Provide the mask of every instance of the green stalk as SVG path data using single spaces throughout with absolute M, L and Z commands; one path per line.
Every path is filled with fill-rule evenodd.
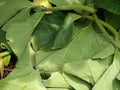
M 99 21 L 104 27 L 108 28 L 109 31 L 112 32 L 113 36 L 114 34 L 115 40 L 116 41 L 118 41 L 120 37 L 119 38 L 119 34 L 116 29 L 107 23 L 99 19 Z M 94 20 L 92 16 L 84 16 L 84 18 L 91 19 L 89 20 Z
M 107 30 L 110 30 L 113 34 L 115 38 L 115 41 L 118 41 L 119 39 L 119 35 L 115 28 L 114 28 L 110 25 L 107 23 L 101 20 L 100 19 L 100 23 L 107 28 L 109 29 Z
M 91 13 L 95 13 L 97 11 L 93 8 L 88 6 L 80 5 L 72 5 L 68 6 L 64 6 L 54 7 L 48 8 L 44 8 L 45 11 L 53 11 L 66 10 L 73 10 L 74 9 L 83 10 L 87 11 Z
M 114 46 L 115 47 L 120 49 L 120 47 L 114 40 L 108 33 L 105 29 L 101 23 L 101 22 L 95 13 L 94 15 L 93 13 L 93 17 L 96 23 L 100 29 L 108 39 Z

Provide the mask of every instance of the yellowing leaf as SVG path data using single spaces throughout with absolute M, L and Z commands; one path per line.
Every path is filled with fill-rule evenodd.
M 0 72 L 1 78 L 3 78 L 4 72 L 4 65 L 3 58 L 0 57 Z
M 48 2 L 50 1 L 47 0 L 33 0 L 33 2 L 37 5 L 44 6 L 42 7 L 49 8 L 53 6 Z M 50 14 L 52 13 L 52 11 L 48 11 L 45 13 Z

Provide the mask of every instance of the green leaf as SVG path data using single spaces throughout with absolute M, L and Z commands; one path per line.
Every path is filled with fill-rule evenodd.
M 105 19 L 107 23 L 108 23 L 116 29 L 119 30 L 120 28 L 120 22 L 119 24 L 120 20 L 120 15 L 118 15 L 111 13 L 107 11 L 104 11 Z
M 93 87 L 91 85 L 80 79 L 69 74 L 65 73 L 63 73 L 63 75 L 65 79 L 68 83 L 69 84 L 76 90 L 89 90 Z
M 35 53 L 36 66 L 38 66 L 42 61 L 43 60 L 50 56 L 53 52 L 53 51 L 46 52 L 44 51 L 40 51 L 40 50 Z
M 27 66 L 25 67 L 20 69 L 16 68 L 11 72 L 9 76 L 8 76 L 4 79 L 0 80 L 0 86 L 1 90 L 10 90 L 8 89 L 15 90 L 13 89 L 20 90 L 47 90 L 42 84 L 40 81 L 41 79 L 40 80 L 40 75 L 39 71 L 33 69 L 32 67 Z
M 68 14 L 64 20 L 63 24 L 59 27 L 58 32 L 55 39 L 53 47 L 53 49 L 56 49 L 63 48 L 69 44 L 72 38 L 73 34 L 73 22 L 78 19 L 82 17 L 76 14 L 70 13 L 68 13 Z
M 9 63 L 11 58 L 11 55 L 8 55 L 4 57 L 3 56 L 4 66 L 8 66 Z
M 120 73 L 119 73 L 116 78 L 119 80 L 120 80 Z
M 45 86 L 50 88 L 51 87 L 58 88 L 56 87 L 61 88 L 70 88 L 70 86 L 69 86 L 60 72 L 53 72 L 50 77 L 50 78 L 44 81 L 43 83 Z
M 18 57 L 18 62 L 16 63 L 16 67 L 19 68 L 21 68 L 25 66 L 33 66 L 33 68 L 35 64 L 34 57 L 34 52 L 31 47 L 29 42 L 23 52 L 22 56 L 19 58 Z
M 5 31 L 1 30 L 0 31 L 0 43 L 6 43 L 7 42 L 5 37 L 6 33 Z
M 38 50 L 42 50 L 46 51 L 50 50 L 53 45 L 53 44 L 55 37 L 56 32 L 59 27 L 59 25 L 61 25 L 65 16 L 63 13 L 59 12 L 56 12 L 50 15 L 45 15 L 35 29 L 34 33 L 32 35 L 32 43 L 33 49 L 37 51 Z
M 30 8 L 26 8 L 24 9 L 23 9 L 19 12 L 6 23 L 2 28 L 2 30 L 7 31 L 7 30 L 12 23 L 21 22 L 22 22 L 31 15 L 30 14 L 31 9 Z
M 110 56 L 111 55 L 115 54 L 114 53 L 115 48 L 111 45 L 112 46 L 109 46 L 99 53 L 92 57 L 92 59 L 100 58 L 98 59 L 104 59 Z
M 97 6 L 101 8 L 105 9 L 115 14 L 120 15 L 120 1 L 118 0 L 95 0 Z
M 42 55 L 40 51 L 37 55 L 39 55 L 35 57 L 42 57 L 43 60 L 40 59 L 41 62 L 40 63 L 37 67 L 38 68 L 41 70 L 49 71 L 60 70 L 62 69 L 65 63 L 76 61 L 86 60 L 91 58 L 109 46 L 111 46 L 111 44 L 105 40 L 102 36 L 102 35 L 97 34 L 90 25 L 89 27 L 88 25 L 88 27 L 81 29 L 83 30 L 77 30 L 79 31 L 75 37 L 74 35 L 74 38 L 69 44 L 67 47 L 60 50 L 53 51 L 53 52 L 48 55 L 43 54 Z M 76 26 L 77 29 L 80 26 Z M 45 56 L 40 56 L 43 55 Z M 37 61 L 39 61 L 38 59 Z
M 44 14 L 44 12 L 40 11 L 42 12 L 36 12 L 31 16 L 25 19 L 25 21 L 21 22 L 16 22 L 11 24 L 7 30 L 7 34 L 6 35 L 8 41 L 9 39 L 9 44 L 11 48 L 18 58 L 19 59 L 22 55 L 24 51 L 28 44 L 28 43 L 30 40 L 31 35 L 34 30 L 34 29 L 41 19 Z
M 119 90 L 120 88 L 120 84 L 119 86 L 120 83 L 120 82 L 119 82 L 115 79 L 120 70 L 120 52 L 117 50 L 116 49 L 115 55 L 113 61 L 113 62 L 110 66 L 106 71 L 97 82 L 93 88 L 92 90 Z
M 95 84 L 100 77 L 104 72 L 106 69 L 107 71 L 107 69 L 111 63 L 111 59 L 112 61 L 111 57 L 105 60 L 90 60 L 92 59 L 85 60 L 81 60 L 74 62 L 66 63 L 64 66 L 64 71 L 68 73 L 78 77 L 83 80 L 84 80 L 89 83 L 93 85 Z
M 0 30 L 0 50 L 3 49 L 8 49 L 10 52 L 10 48 L 7 42 L 6 37 L 6 32 L 2 30 Z
M 0 26 L 7 22 L 7 20 L 8 20 L 13 16 L 20 10 L 24 8 L 35 6 L 28 1 L 26 0 L 0 0 L 0 12 L 2 12 L 0 15 Z

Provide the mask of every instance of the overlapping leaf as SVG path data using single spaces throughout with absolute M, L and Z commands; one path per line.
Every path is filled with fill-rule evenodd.
M 66 48 L 60 50 L 54 51 L 46 56 L 45 52 L 39 52 L 38 56 L 35 57 L 39 57 L 40 62 L 41 61 L 40 65 L 38 65 L 38 68 L 40 69 L 49 70 L 47 71 L 52 70 L 57 70 L 64 67 L 63 66 L 63 65 L 68 62 L 78 61 L 81 60 L 85 60 L 91 58 L 98 53 L 105 49 L 107 47 L 112 45 L 106 41 L 95 32 L 93 30 L 91 27 L 87 27 L 85 28 L 84 28 L 82 32 L 77 35 Z M 44 59 L 43 56 L 40 55 L 45 55 Z M 41 56 L 43 60 L 40 59 Z M 113 50 L 112 53 L 114 53 Z M 74 51 L 74 55 L 73 53 Z
M 14 53 L 18 56 L 19 59 L 23 53 L 23 52 L 27 45 L 30 40 L 31 35 L 34 30 L 34 29 L 39 22 L 42 17 L 44 14 L 43 12 L 37 12 L 35 13 L 31 16 L 25 19 L 25 21 L 21 22 L 16 22 L 11 24 L 7 30 L 7 34 L 6 35 L 8 41 L 9 39 L 9 44 Z

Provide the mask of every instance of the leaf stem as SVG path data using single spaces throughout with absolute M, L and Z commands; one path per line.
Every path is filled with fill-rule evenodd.
M 115 41 L 118 41 L 119 39 L 119 35 L 115 28 L 112 27 L 112 26 L 105 22 L 101 20 L 100 19 L 100 23 L 107 28 L 109 29 L 107 30 L 110 30 L 113 34 L 115 37 Z
M 108 28 L 109 31 L 111 31 L 115 38 L 115 41 L 118 41 L 120 37 L 119 34 L 116 29 L 107 23 L 102 20 L 99 19 L 99 22 L 104 26 L 107 28 Z M 84 18 L 91 19 L 89 20 L 94 20 L 92 16 L 84 16 Z
M 93 13 L 93 18 L 100 29 L 105 35 L 114 46 L 115 47 L 120 49 L 120 47 L 114 40 L 107 32 L 101 23 L 101 22 L 95 13 L 94 15 Z
M 56 11 L 65 10 L 69 10 L 78 9 L 79 11 L 79 9 L 87 11 L 91 13 L 95 13 L 97 11 L 93 8 L 88 6 L 80 5 L 71 5 L 69 6 L 64 6 L 54 7 L 48 8 L 44 8 L 45 11 Z

